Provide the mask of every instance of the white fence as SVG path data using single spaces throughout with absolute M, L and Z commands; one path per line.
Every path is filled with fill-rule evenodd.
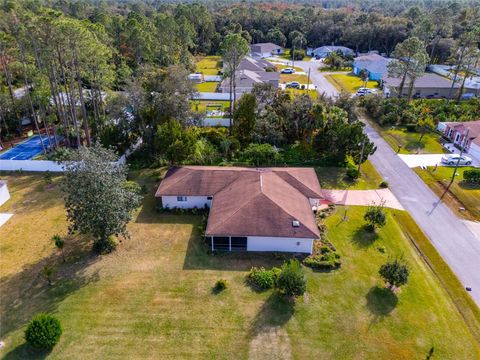
M 0 160 L 0 171 L 15 171 L 20 170 L 24 171 L 41 172 L 49 171 L 54 172 L 61 172 L 65 171 L 64 165 L 58 162 L 49 160 Z M 119 164 L 125 164 L 128 156 L 136 149 L 141 145 L 142 141 L 140 140 L 129 149 L 121 156 L 117 162 Z
M 207 82 L 221 82 L 222 80 L 222 76 L 218 75 L 205 75 L 204 77 L 204 81 Z
M 230 98 L 230 94 L 228 93 L 219 93 L 203 92 L 199 92 L 197 96 L 194 97 L 194 99 L 201 100 L 219 100 L 228 101 Z
M 8 190 L 7 183 L 3 181 L 0 181 L 0 206 L 6 202 L 10 197 L 9 191 Z
M 230 126 L 230 122 L 229 118 L 210 118 L 206 117 L 208 118 L 204 118 L 202 122 L 202 126 L 217 126 L 228 127 Z

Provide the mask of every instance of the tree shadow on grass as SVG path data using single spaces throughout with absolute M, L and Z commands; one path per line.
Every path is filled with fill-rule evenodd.
M 280 327 L 286 324 L 290 320 L 294 313 L 295 307 L 295 302 L 293 298 L 283 296 L 276 291 L 273 291 L 257 313 L 251 324 L 250 331 L 251 336 L 254 337 L 269 328 Z
M 70 295 L 90 283 L 98 281 L 99 277 L 98 272 L 87 271 L 89 267 L 100 258 L 91 251 L 91 242 L 83 236 L 72 241 L 73 243 L 66 242 L 65 250 L 67 261 L 63 264 L 61 255 L 55 252 L 35 263 L 27 265 L 20 271 L 10 276 L 0 279 L 0 288 L 1 300 L 0 304 L 1 324 L 0 337 L 4 338 L 7 334 L 22 327 L 36 314 L 40 312 L 50 313 L 55 311 L 60 303 Z M 58 270 L 52 278 L 54 284 L 49 286 L 41 271 L 45 265 L 53 266 Z
M 21 359 L 40 360 L 45 359 L 51 352 L 51 350 L 36 349 L 32 347 L 27 343 L 23 343 L 12 350 L 6 354 L 3 358 L 5 360 L 17 360 Z
M 378 233 L 371 230 L 368 225 L 365 225 L 358 228 L 353 235 L 352 240 L 357 246 L 361 248 L 365 248 L 371 246 L 379 237 Z
M 378 322 L 382 318 L 389 315 L 395 308 L 398 303 L 398 296 L 389 289 L 377 286 L 370 289 L 366 296 L 367 303 L 367 307 L 374 317 L 372 323 Z

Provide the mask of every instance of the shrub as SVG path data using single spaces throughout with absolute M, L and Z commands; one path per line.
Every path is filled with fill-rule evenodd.
M 408 280 L 409 274 L 409 269 L 407 265 L 400 259 L 396 259 L 383 265 L 379 268 L 379 273 L 386 282 L 390 285 L 390 289 L 406 284 Z
M 465 182 L 473 184 L 480 184 L 480 169 L 473 169 L 471 170 L 465 170 L 463 174 L 463 179 L 464 177 Z
M 376 227 L 383 227 L 386 223 L 386 214 L 382 206 L 369 206 L 364 216 L 364 218 L 367 222 L 371 230 L 374 231 Z
M 357 168 L 353 167 L 349 167 L 346 172 L 347 177 L 351 180 L 355 180 L 358 179 L 360 174 Z
M 417 129 L 417 125 L 415 124 L 407 124 L 406 127 L 407 132 L 416 132 Z
M 262 267 L 258 268 L 256 267 L 252 267 L 248 275 L 248 281 L 260 289 L 266 290 L 274 287 L 277 278 L 281 270 L 275 267 L 270 270 L 266 270 L 266 269 Z
M 306 280 L 300 263 L 295 259 L 291 259 L 283 264 L 280 273 L 276 282 L 276 288 L 282 293 L 288 296 L 298 296 L 303 295 L 306 290 Z
M 297 49 L 293 51 L 291 55 L 291 58 L 295 60 L 303 60 L 305 56 L 305 51 L 300 49 Z
M 228 283 L 226 279 L 219 279 L 215 284 L 214 289 L 215 291 L 220 292 L 228 288 Z
M 58 319 L 52 316 L 42 313 L 40 313 L 33 318 L 28 325 L 25 334 L 25 340 L 32 346 L 36 348 L 45 349 L 52 349 L 59 340 L 62 333 L 61 325 Z
M 117 244 L 112 236 L 111 236 L 104 240 L 98 240 L 94 241 L 93 248 L 94 251 L 98 254 L 108 254 L 112 252 L 116 249 Z
M 382 181 L 380 184 L 380 188 L 387 188 L 389 187 L 389 183 L 386 181 Z
M 242 156 L 243 160 L 253 165 L 258 166 L 264 166 L 269 165 L 276 164 L 282 161 L 282 157 L 281 156 L 276 148 L 269 144 L 254 144 L 252 143 L 244 150 Z
M 333 269 L 337 268 L 341 266 L 340 256 L 330 247 L 326 245 L 321 246 L 319 254 L 315 254 L 308 257 L 304 259 L 303 264 L 315 269 Z
M 51 172 L 47 170 L 44 174 L 43 176 L 45 184 L 47 185 L 51 185 L 53 181 L 53 177 Z

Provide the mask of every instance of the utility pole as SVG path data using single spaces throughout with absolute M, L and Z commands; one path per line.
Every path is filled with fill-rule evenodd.
M 307 84 L 307 93 L 309 93 L 310 76 L 310 72 L 311 70 L 309 67 L 308 71 Z
M 358 174 L 360 174 L 361 163 L 362 163 L 363 158 L 364 150 L 366 139 L 364 138 L 362 142 L 361 153 L 360 157 L 357 172 L 358 170 Z
M 465 148 L 466 143 L 468 140 L 469 133 L 470 129 L 468 127 L 464 138 L 462 141 L 463 145 L 461 145 L 460 152 L 460 156 L 458 159 L 453 172 L 452 177 L 442 197 L 448 192 L 455 178 L 459 164 Z
M 292 50 L 291 54 L 292 58 L 292 67 L 294 70 L 295 57 L 294 52 L 295 54 L 295 46 L 292 42 Z

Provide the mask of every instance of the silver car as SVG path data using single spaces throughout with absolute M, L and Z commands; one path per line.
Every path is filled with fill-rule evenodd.
M 473 160 L 469 157 L 464 155 L 460 156 L 459 154 L 449 154 L 442 157 L 441 162 L 445 164 L 452 165 L 456 165 L 457 163 L 460 165 L 471 165 L 472 161 Z

